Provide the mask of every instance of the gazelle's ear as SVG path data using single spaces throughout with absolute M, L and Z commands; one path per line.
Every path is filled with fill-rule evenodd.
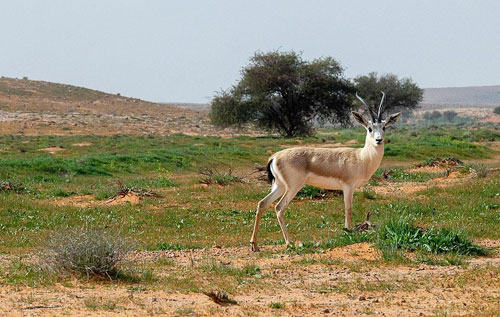
M 394 124 L 400 118 L 401 114 L 401 112 L 396 113 L 392 114 L 386 119 L 386 123 L 385 126 L 388 126 Z
M 360 124 L 366 128 L 368 127 L 368 121 L 360 114 L 357 112 L 353 111 L 351 112 L 355 120 Z

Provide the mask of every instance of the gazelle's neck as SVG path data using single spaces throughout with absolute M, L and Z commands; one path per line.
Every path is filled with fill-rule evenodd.
M 378 168 L 382 160 L 384 153 L 384 144 L 377 145 L 376 147 L 368 134 L 367 133 L 365 140 L 365 144 L 361 151 L 361 159 L 366 162 L 366 171 L 368 179 Z

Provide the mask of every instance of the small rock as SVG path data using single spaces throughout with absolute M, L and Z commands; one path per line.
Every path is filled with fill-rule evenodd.
M 359 301 L 365 301 L 366 299 L 367 298 L 363 295 L 359 296 L 358 300 L 359 298 Z
M 322 312 L 326 314 L 330 313 L 330 311 L 327 307 L 327 309 L 324 309 Z

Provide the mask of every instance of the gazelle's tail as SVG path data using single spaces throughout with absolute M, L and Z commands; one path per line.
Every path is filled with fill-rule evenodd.
M 271 165 L 273 161 L 273 159 L 269 160 L 269 161 L 267 165 L 267 175 L 269 183 L 272 183 L 275 178 L 273 174 L 272 173 L 271 169 Z

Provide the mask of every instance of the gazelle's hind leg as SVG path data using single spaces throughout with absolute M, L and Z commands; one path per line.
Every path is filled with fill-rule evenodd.
M 304 185 L 297 186 L 292 188 L 288 188 L 285 194 L 281 199 L 277 205 L 276 208 L 276 213 L 285 241 L 287 247 L 289 246 L 290 242 L 289 236 L 284 219 L 284 210 L 303 186 Z
M 250 242 L 253 251 L 258 251 L 257 244 L 257 238 L 258 230 L 261 218 L 263 211 L 269 207 L 272 203 L 284 194 L 285 190 L 285 186 L 275 181 L 272 188 L 271 192 L 264 198 L 259 202 L 257 207 L 256 218 L 253 233 Z

